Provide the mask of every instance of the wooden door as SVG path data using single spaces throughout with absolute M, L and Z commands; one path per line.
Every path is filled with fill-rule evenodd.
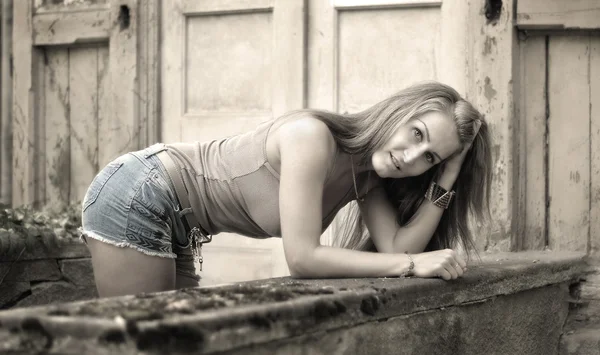
M 597 31 L 600 27 L 600 11 L 596 1 L 576 1 L 570 2 L 531 0 L 519 1 L 517 21 L 519 27 L 520 71 L 520 91 L 518 95 L 519 135 L 520 139 L 519 196 L 519 210 L 522 221 L 520 232 L 524 237 L 519 248 L 582 251 L 597 255 L 600 250 L 600 37 Z
M 241 0 L 221 1 L 173 0 L 162 2 L 162 140 L 166 142 L 212 140 L 251 130 L 259 123 L 280 115 L 286 111 L 304 107 L 304 0 Z M 271 277 L 288 274 L 280 239 L 257 240 L 224 233 L 214 237 L 213 242 L 203 248 L 205 260 L 202 285 Z
M 145 121 L 137 115 L 145 110 L 138 100 L 146 98 L 145 92 L 140 92 L 140 75 L 138 26 L 141 12 L 147 5 L 142 6 L 135 0 L 96 0 L 72 1 L 29 0 L 14 1 L 13 32 L 14 67 L 13 80 L 13 115 L 12 204 L 18 206 L 24 204 L 60 208 L 80 202 L 97 171 L 112 159 L 123 153 L 139 148 L 147 139 Z

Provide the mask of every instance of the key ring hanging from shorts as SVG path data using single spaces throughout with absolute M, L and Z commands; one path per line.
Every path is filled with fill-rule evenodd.
M 200 267 L 200 271 L 202 271 L 203 258 L 202 253 L 202 245 L 205 243 L 210 243 L 212 240 L 212 235 L 207 235 L 203 234 L 201 230 L 197 227 L 193 227 L 190 231 L 190 235 L 192 251 L 193 257 L 195 262 L 198 262 Z

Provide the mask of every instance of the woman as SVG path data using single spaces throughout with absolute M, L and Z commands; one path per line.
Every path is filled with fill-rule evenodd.
M 299 110 L 258 126 L 254 131 L 222 140 L 204 143 L 156 144 L 144 150 L 127 154 L 108 164 L 94 179 L 83 201 L 82 233 L 91 253 L 96 283 L 100 296 L 107 296 L 166 290 L 199 285 L 192 261 L 198 246 L 210 236 L 226 231 L 258 238 L 281 236 L 290 273 L 297 278 L 414 276 L 456 279 L 466 271 L 466 261 L 452 249 L 460 241 L 467 251 L 473 244 L 467 221 L 470 214 L 480 217 L 488 210 L 491 154 L 488 127 L 481 114 L 450 87 L 436 82 L 427 82 L 412 86 L 360 113 L 345 115 L 316 110 Z M 352 200 L 357 200 L 361 212 L 339 240 L 340 247 L 320 245 L 320 236 L 340 209 Z

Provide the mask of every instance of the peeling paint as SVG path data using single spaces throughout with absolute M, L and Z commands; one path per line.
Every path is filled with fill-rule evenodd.
M 485 82 L 484 91 L 484 95 L 487 99 L 491 101 L 491 99 L 495 97 L 497 93 L 497 91 L 492 87 L 491 83 L 491 79 L 487 76 L 486 75 Z
M 485 43 L 484 41 L 484 45 L 483 56 L 488 55 L 492 53 L 492 48 L 495 48 L 497 44 L 496 38 L 494 37 L 486 36 Z
M 574 183 L 579 183 L 581 179 L 580 174 L 578 171 L 571 171 L 570 174 L 570 180 L 576 182 Z

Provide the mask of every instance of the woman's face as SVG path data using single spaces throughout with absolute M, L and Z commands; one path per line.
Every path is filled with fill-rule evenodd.
M 461 148 L 457 131 L 454 121 L 441 112 L 431 111 L 417 118 L 414 118 L 396 130 L 385 145 L 374 153 L 371 161 L 373 169 L 380 177 L 389 178 L 399 178 L 420 175 L 435 165 L 445 160 Z

